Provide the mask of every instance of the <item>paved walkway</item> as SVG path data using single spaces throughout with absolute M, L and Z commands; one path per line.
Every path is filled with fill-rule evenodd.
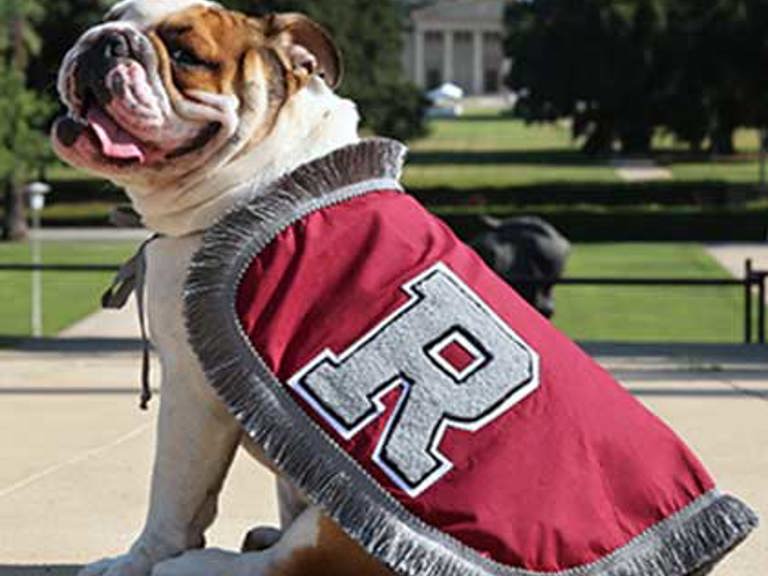
M 754 270 L 768 271 L 768 242 L 763 243 L 739 243 L 711 244 L 706 247 L 708 252 L 727 270 L 735 277 L 744 278 L 745 270 L 745 261 L 752 258 Z M 768 292 L 766 295 L 766 305 L 768 305 Z
M 139 359 L 134 350 L 118 351 L 93 346 L 90 337 L 104 335 L 129 341 L 136 335 L 134 318 L 130 311 L 124 314 L 106 313 L 69 331 L 70 340 L 0 355 L 0 576 L 71 576 L 83 562 L 124 551 L 141 526 L 146 505 L 157 402 L 146 415 L 137 410 Z M 694 447 L 717 477 L 723 489 L 742 496 L 768 518 L 768 359 L 768 353 L 758 348 L 618 346 L 594 344 L 588 348 L 646 404 L 669 423 Z M 220 519 L 210 534 L 210 545 L 237 548 L 244 533 L 252 526 L 277 520 L 270 475 L 242 453 L 237 459 L 223 497 Z M 716 572 L 716 576 L 757 576 L 768 566 L 768 530 L 763 528 Z
M 666 181 L 674 178 L 673 174 L 667 169 L 657 164 L 652 159 L 621 159 L 610 162 L 620 179 L 626 182 Z
M 139 318 L 135 298 L 131 297 L 124 309 L 118 311 L 112 310 L 102 310 L 87 317 L 61 332 L 59 336 L 67 340 L 92 338 L 97 339 L 136 339 L 140 338 Z
M 707 251 L 717 260 L 730 272 L 735 276 L 743 278 L 745 261 L 751 258 L 753 261 L 753 268 L 760 270 L 768 270 L 768 241 L 764 243 L 741 243 L 711 244 L 707 246 Z
M 39 231 L 30 231 L 30 237 L 38 237 L 44 241 L 65 241 L 88 242 L 119 241 L 131 241 L 140 242 L 146 239 L 150 236 L 149 232 L 143 229 L 121 229 L 108 227 L 100 228 L 45 228 Z

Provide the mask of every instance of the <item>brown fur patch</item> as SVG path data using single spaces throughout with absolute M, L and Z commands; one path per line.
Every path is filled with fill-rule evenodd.
M 174 88 L 182 92 L 192 89 L 221 94 L 235 94 L 249 78 L 244 78 L 245 64 L 250 54 L 255 54 L 263 60 L 261 67 L 255 67 L 267 72 L 263 80 L 270 89 L 270 101 L 283 101 L 305 85 L 309 79 L 305 69 L 294 68 L 289 55 L 291 43 L 298 42 L 305 45 L 332 74 L 334 83 L 338 80 L 341 65 L 337 50 L 327 33 L 318 25 L 302 15 L 289 14 L 256 19 L 240 13 L 211 7 L 193 7 L 172 15 L 150 32 L 150 36 L 161 58 L 161 67 L 165 81 L 172 81 Z M 173 55 L 181 51 L 191 57 L 191 62 L 174 61 Z
M 242 62 L 246 53 L 264 46 L 267 42 L 261 22 L 239 13 L 207 7 L 196 7 L 183 11 L 168 18 L 150 34 L 156 38 L 156 45 L 169 63 L 174 84 L 182 91 L 193 89 L 222 94 L 234 94 L 242 80 Z M 178 50 L 183 50 L 200 61 L 201 65 L 190 65 L 172 62 L 171 55 Z
M 304 16 L 294 15 L 269 16 L 261 19 L 252 18 L 240 13 L 211 7 L 193 7 L 172 15 L 148 33 L 159 59 L 159 72 L 172 100 L 179 101 L 192 89 L 212 93 L 239 96 L 243 107 L 239 113 L 244 114 L 254 98 L 247 98 L 261 91 L 265 98 L 267 110 L 255 110 L 264 114 L 258 130 L 238 155 L 245 154 L 271 132 L 281 109 L 288 99 L 309 82 L 310 76 L 305 69 L 293 65 L 289 54 L 293 42 L 301 42 L 318 52 L 318 60 L 331 60 L 336 80 L 340 69 L 337 51 L 330 37 L 316 24 Z
M 296 550 L 290 559 L 271 570 L 267 576 L 395 576 L 391 572 L 348 537 L 330 519 L 323 517 L 318 528 L 318 541 L 315 547 Z

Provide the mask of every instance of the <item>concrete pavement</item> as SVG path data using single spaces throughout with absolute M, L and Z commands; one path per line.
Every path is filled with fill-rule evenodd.
M 135 298 L 132 295 L 122 310 L 101 310 L 85 318 L 62 331 L 58 336 L 65 340 L 88 339 L 104 339 L 108 340 L 121 339 L 140 339 L 140 334 L 138 310 Z
M 0 576 L 71 576 L 81 563 L 123 551 L 140 528 L 146 507 L 157 401 L 147 415 L 137 410 L 139 358 L 134 350 L 119 351 L 89 346 L 88 338 L 105 334 L 116 339 L 136 336 L 135 319 L 130 310 L 124 314 L 107 313 L 68 332 L 80 345 L 60 341 L 56 345 L 27 347 L 26 351 L 0 352 L 0 556 Z M 742 497 L 768 519 L 768 353 L 757 348 L 723 347 L 658 347 L 599 345 L 589 347 L 640 399 L 675 428 L 700 455 L 725 489 Z M 242 453 L 237 459 L 223 496 L 221 514 L 209 537 L 209 545 L 236 548 L 245 532 L 255 525 L 276 523 L 276 510 L 270 475 Z M 764 573 L 768 564 L 768 530 L 762 528 L 716 571 L 716 576 L 753 576 Z
M 64 331 L 56 341 L 30 342 L 15 351 L 0 351 L 0 521 L 0 576 L 70 575 L 79 563 L 123 552 L 140 528 L 146 511 L 158 399 L 153 402 L 149 413 L 139 412 L 138 405 L 140 363 L 136 304 L 132 301 L 123 311 L 101 311 Z M 237 549 L 245 533 L 256 525 L 277 523 L 276 505 L 271 476 L 250 458 L 240 454 L 236 459 L 221 502 L 221 518 L 209 535 L 209 545 Z M 158 383 L 159 365 L 153 358 L 153 383 Z
M 615 170 L 620 179 L 626 182 L 640 182 L 663 181 L 672 180 L 674 177 L 670 170 L 659 165 L 653 159 L 620 159 L 611 162 L 611 165 Z
M 2 576 L 21 574 L 19 567 L 35 565 L 73 565 L 124 550 L 141 526 L 146 507 L 157 404 L 156 400 L 147 414 L 138 410 L 138 359 L 135 353 L 100 353 L 82 354 L 39 352 L 1 352 L 0 357 L 0 505 L 0 567 Z M 247 530 L 260 523 L 276 522 L 274 496 L 269 475 L 249 458 L 238 456 L 222 502 L 222 520 L 211 533 L 210 544 L 236 548 Z
M 149 238 L 150 234 L 147 230 L 139 228 L 116 228 L 112 227 L 92 228 L 87 228 L 78 227 L 74 228 L 44 228 L 38 231 L 30 230 L 30 237 L 34 238 L 37 237 L 43 241 L 100 242 L 119 241 L 136 242 L 138 243 Z
M 711 244 L 706 246 L 708 252 L 714 258 L 735 277 L 740 278 L 744 278 L 745 266 L 745 262 L 748 258 L 753 260 L 753 267 L 757 270 L 768 271 L 768 242 L 762 243 L 735 243 Z

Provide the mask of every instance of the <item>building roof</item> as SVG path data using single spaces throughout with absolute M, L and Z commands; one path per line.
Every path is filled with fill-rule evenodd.
M 505 5 L 509 4 L 508 0 L 434 0 L 421 7 L 415 7 L 411 13 L 411 19 L 415 22 L 450 24 L 455 23 L 484 23 L 490 25 L 500 25 L 503 21 Z

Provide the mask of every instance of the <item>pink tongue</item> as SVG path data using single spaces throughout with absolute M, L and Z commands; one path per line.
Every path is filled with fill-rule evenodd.
M 142 164 L 145 160 L 145 155 L 136 139 L 126 131 L 121 128 L 102 110 L 98 107 L 93 107 L 88 111 L 87 118 L 88 122 L 100 142 L 102 153 L 107 157 L 122 160 L 136 160 Z

